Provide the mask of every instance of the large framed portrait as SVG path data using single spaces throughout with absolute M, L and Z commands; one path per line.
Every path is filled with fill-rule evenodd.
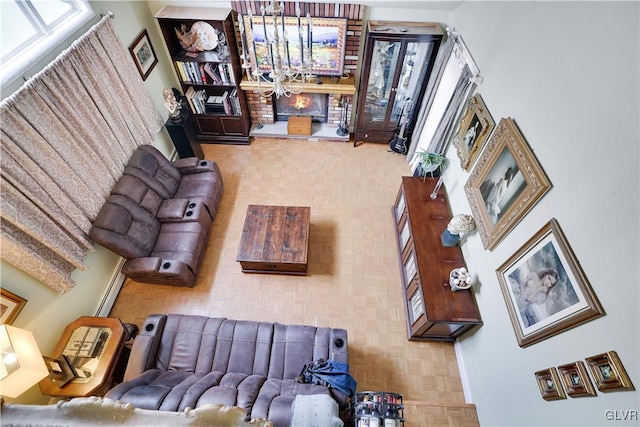
M 509 259 L 496 271 L 518 343 L 522 347 L 526 347 L 588 321 L 603 315 L 604 311 L 589 283 L 566 239 L 556 219 L 551 219 Z
M 143 80 L 146 80 L 152 70 L 158 62 L 158 60 L 150 40 L 147 30 L 145 28 L 129 47 L 129 51 L 140 74 Z
M 523 137 L 512 118 L 503 118 L 494 131 L 465 185 L 465 190 L 484 248 L 491 250 L 503 239 L 551 187 L 551 183 Z
M 462 169 L 469 171 L 483 147 L 495 126 L 495 122 L 488 110 L 480 94 L 477 94 L 468 100 L 467 104 L 458 128 L 454 137 L 453 143 L 456 148 Z
M 0 288 L 0 324 L 6 324 L 11 325 L 22 309 L 27 302 L 27 300 L 3 288 Z

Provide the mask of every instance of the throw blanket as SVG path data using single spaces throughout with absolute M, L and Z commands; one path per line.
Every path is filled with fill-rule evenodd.
M 1 410 L 2 426 L 37 426 L 41 427 L 82 426 L 90 427 L 99 426 L 152 426 L 156 427 L 169 426 L 173 427 L 186 426 L 192 426 L 241 427 L 245 426 L 264 427 L 272 427 L 272 422 L 261 420 L 253 420 L 247 423 L 243 421 L 246 415 L 245 409 L 233 406 L 213 405 L 205 405 L 196 409 L 187 409 L 183 412 L 174 412 L 139 409 L 130 404 L 125 404 L 118 401 L 96 397 L 74 398 L 67 402 L 62 401 L 55 405 L 38 405 L 4 404 Z

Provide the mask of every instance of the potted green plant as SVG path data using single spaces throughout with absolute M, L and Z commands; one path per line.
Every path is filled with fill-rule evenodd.
M 425 151 L 421 151 L 415 153 L 418 163 L 418 167 L 416 170 L 416 175 L 425 179 L 428 173 L 432 177 L 439 175 L 439 170 L 446 161 L 446 157 L 440 154 Z

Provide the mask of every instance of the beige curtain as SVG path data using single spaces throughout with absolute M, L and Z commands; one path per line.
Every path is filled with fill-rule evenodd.
M 76 269 L 87 270 L 83 263 L 87 250 L 92 250 L 93 246 L 87 235 L 92 223 L 131 154 L 139 145 L 152 143 L 162 124 L 161 120 L 150 99 L 132 59 L 115 34 L 110 17 L 105 17 L 47 67 L 1 104 L 1 204 L 2 258 L 63 294 L 75 284 L 70 275 Z

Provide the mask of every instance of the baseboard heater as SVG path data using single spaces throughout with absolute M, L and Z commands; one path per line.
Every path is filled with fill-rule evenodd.
M 109 283 L 96 310 L 95 316 L 100 317 L 108 317 L 126 277 L 120 272 L 126 259 L 120 258 Z

